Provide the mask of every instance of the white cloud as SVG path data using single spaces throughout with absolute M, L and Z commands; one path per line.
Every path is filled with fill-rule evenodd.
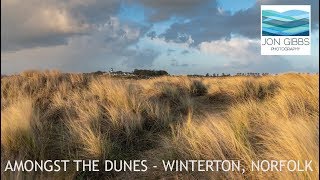
M 207 42 L 203 42 L 199 44 L 199 49 L 201 52 L 210 54 L 215 55 L 219 55 L 224 56 L 228 58 L 238 59 L 242 59 L 253 58 L 259 55 L 256 48 L 260 47 L 260 43 L 259 40 L 250 39 L 242 37 L 232 37 L 232 38 L 228 40 L 224 39 L 213 41 Z

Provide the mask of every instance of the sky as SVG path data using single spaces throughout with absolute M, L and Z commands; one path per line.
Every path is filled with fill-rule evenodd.
M 256 72 L 264 73 L 305 72 L 319 72 L 319 0 L 175 0 L 36 0 L 1 0 L 1 74 L 10 74 L 17 73 L 27 70 L 38 70 L 55 69 L 65 72 L 87 72 L 116 70 L 125 71 L 131 71 L 135 69 L 160 69 L 165 70 L 172 74 L 190 74 Z M 273 5 L 274 4 L 295 5 L 311 4 L 311 30 L 312 50 L 310 56 L 260 56 L 260 5 Z

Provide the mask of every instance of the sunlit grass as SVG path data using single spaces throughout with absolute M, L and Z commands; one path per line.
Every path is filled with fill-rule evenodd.
M 133 80 L 112 78 L 108 76 L 92 76 L 80 74 L 63 74 L 56 71 L 37 72 L 29 71 L 20 75 L 3 77 L 1 81 L 1 140 L 2 162 L 11 159 L 129 159 L 137 158 L 148 159 L 160 162 L 164 157 L 168 159 L 240 159 L 245 169 L 249 169 L 251 160 L 262 159 L 282 159 L 313 160 L 315 172 L 273 172 L 261 173 L 248 171 L 244 174 L 235 172 L 195 173 L 191 174 L 174 172 L 158 175 L 163 178 L 170 177 L 216 179 L 263 179 L 267 178 L 282 179 L 318 179 L 319 155 L 319 90 L 318 75 L 294 74 L 285 74 L 276 76 L 250 77 L 196 78 L 167 76 L 150 79 Z M 36 177 L 42 179 L 46 177 L 73 178 L 80 176 L 89 178 L 95 176 L 91 173 L 83 174 L 70 170 L 70 172 L 58 174 L 2 174 L 3 177 L 20 179 Z M 126 173 L 105 173 L 106 178 L 125 176 Z M 142 176 L 153 178 L 154 172 L 149 171 Z

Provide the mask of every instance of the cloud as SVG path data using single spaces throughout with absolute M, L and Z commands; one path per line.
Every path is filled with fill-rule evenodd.
M 130 50 L 125 53 L 125 59 L 122 63 L 123 67 L 121 68 L 124 68 L 128 70 L 131 70 L 137 68 L 152 68 L 153 64 L 153 62 L 160 54 L 160 53 L 152 49 L 145 49 L 141 51 L 131 50 Z
M 170 65 L 176 67 L 187 67 L 190 65 L 186 63 L 181 63 L 176 60 L 177 59 L 173 59 L 172 58 L 171 63 Z
M 315 59 L 318 58 L 318 54 L 314 54 L 313 56 L 308 56 L 303 59 L 297 57 L 295 61 L 292 56 L 260 56 L 260 39 L 252 39 L 242 36 L 236 36 L 229 39 L 223 39 L 200 43 L 198 47 L 197 47 L 201 53 L 209 54 L 216 58 L 221 58 L 225 62 L 222 66 L 218 65 L 213 67 L 212 68 L 221 73 L 222 72 L 234 73 L 239 72 L 261 72 L 277 73 L 290 71 L 305 72 L 318 72 L 317 66 L 311 64 L 316 62 Z M 318 47 L 318 44 L 314 44 L 315 47 Z M 318 38 L 318 36 L 313 36 L 314 38 Z M 293 65 L 297 63 L 300 65 Z
M 121 70 L 132 70 L 132 68 L 160 68 L 167 67 L 173 72 L 185 72 L 196 73 L 205 71 L 212 72 L 262 71 L 275 72 L 294 70 L 317 70 L 315 59 L 319 53 L 302 59 L 308 60 L 307 64 L 299 63 L 300 67 L 292 64 L 293 57 L 260 56 L 260 47 L 258 39 L 260 38 L 260 4 L 312 4 L 312 22 L 313 29 L 319 29 L 319 1 L 285 0 L 258 0 L 255 5 L 244 10 L 231 13 L 220 9 L 217 5 L 217 0 L 159 0 L 155 1 L 143 0 L 134 1 L 126 0 L 122 1 L 116 0 L 29 0 L 28 2 L 20 0 L 1 0 L 1 23 L 2 27 L 1 36 L 1 68 L 5 73 L 16 72 L 27 69 L 36 69 L 55 68 L 65 71 L 78 71 L 87 72 L 99 70 L 105 70 L 110 67 Z M 146 16 L 140 20 L 134 21 L 120 18 L 121 6 L 130 6 L 130 4 L 138 5 Z M 170 62 L 171 57 L 176 59 L 176 63 Z M 317 50 L 319 45 L 313 45 Z M 301 58 L 293 61 L 301 61 Z
M 182 52 L 181 50 L 181 54 L 185 55 L 186 54 L 191 53 L 187 50 L 183 50 Z
M 266 72 L 271 73 L 277 73 L 293 71 L 299 71 L 298 69 L 293 67 L 289 60 L 284 59 L 281 57 L 276 57 L 264 56 L 257 59 L 251 59 L 248 61 L 244 63 L 242 63 L 238 61 L 231 62 L 227 64 L 222 68 L 220 68 L 226 71 L 224 72 L 230 72 L 234 73 L 239 72 L 257 72 L 262 73 Z
M 153 1 L 147 0 L 138 0 L 138 2 L 144 6 L 144 7 L 149 8 L 152 10 L 148 15 L 148 20 L 152 22 L 157 22 L 167 20 L 174 16 L 177 17 L 190 17 L 194 16 L 193 12 L 197 11 L 202 10 L 205 8 L 212 11 L 217 11 L 217 4 L 215 0 L 157 0 Z M 210 4 L 210 6 L 207 5 Z
M 98 0 L 93 1 L 83 0 L 70 0 L 66 1 L 60 0 L 45 1 L 39 0 L 31 0 L 27 1 L 19 0 L 1 0 L 1 51 L 14 51 L 26 48 L 40 47 L 56 45 L 66 44 L 68 38 L 74 35 L 84 34 L 89 32 L 94 24 L 106 21 L 110 16 L 116 12 L 119 2 L 112 0 L 108 1 Z
M 135 67 L 146 66 L 151 66 L 154 59 L 159 55 L 156 51 L 148 49 L 142 49 L 132 48 L 131 46 L 137 43 L 141 34 L 145 33 L 146 28 L 136 25 L 129 26 L 120 22 L 118 18 L 114 17 L 110 17 L 108 21 L 96 27 L 94 30 L 87 34 L 80 36 L 76 36 L 69 38 L 67 43 L 63 45 L 30 48 L 14 52 L 1 53 L 1 68 L 4 73 L 9 73 L 22 71 L 28 69 L 41 69 L 54 68 L 69 72 L 88 72 L 100 70 L 108 70 L 112 67 L 116 69 L 126 70 L 130 70 Z
M 238 59 L 249 59 L 256 58 L 259 54 L 256 53 L 259 52 L 260 41 L 258 40 L 254 40 L 242 37 L 233 37 L 235 38 L 227 39 L 222 39 L 214 41 L 207 42 L 203 42 L 199 44 L 199 49 L 201 52 L 216 55 L 224 56 L 229 58 Z
M 208 2 L 203 2 L 204 4 L 207 3 L 207 8 L 198 9 L 196 5 L 191 11 L 194 17 L 190 17 L 188 13 L 183 17 L 189 21 L 180 21 L 172 24 L 168 30 L 159 36 L 163 37 L 167 40 L 172 40 L 176 42 L 180 42 L 185 39 L 178 38 L 182 35 L 181 34 L 185 37 L 190 37 L 194 40 L 193 44 L 197 45 L 205 41 L 218 40 L 222 38 L 230 38 L 232 34 L 237 34 L 245 36 L 251 38 L 256 38 L 260 37 L 260 6 L 270 4 L 311 4 L 312 10 L 312 25 L 313 29 L 318 28 L 319 20 L 319 0 L 308 0 L 304 1 L 298 0 L 283 0 L 279 1 L 271 0 L 263 0 L 257 1 L 255 5 L 245 10 L 241 10 L 232 14 L 228 12 L 222 12 L 215 6 L 210 6 Z M 216 8 L 211 11 L 208 8 Z
M 167 56 L 170 56 L 173 52 L 177 51 L 173 49 L 168 48 L 170 49 L 167 49 Z
M 243 35 L 250 38 L 255 38 L 260 37 L 260 6 L 263 5 L 311 5 L 311 24 L 313 29 L 316 29 L 319 23 L 319 0 L 303 0 L 305 1 L 297 0 L 258 0 L 254 6 L 244 11 L 239 11 L 233 15 L 226 19 L 228 25 L 227 28 L 230 28 L 232 33 L 235 33 Z
M 207 42 L 203 42 L 199 44 L 198 48 L 200 52 L 212 55 L 212 56 L 222 58 L 226 62 L 221 66 L 217 66 L 213 69 L 219 68 L 227 72 L 263 72 L 267 71 L 269 72 L 276 73 L 286 71 L 294 69 L 293 68 L 289 61 L 279 56 L 260 56 L 260 41 L 257 39 L 251 39 L 244 37 L 240 37 L 236 36 L 229 39 L 223 39 Z

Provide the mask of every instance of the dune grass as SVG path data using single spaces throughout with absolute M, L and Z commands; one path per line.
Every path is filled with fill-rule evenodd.
M 297 74 L 284 74 L 275 76 L 253 77 L 198 78 L 168 76 L 149 79 L 133 80 L 112 78 L 104 75 L 96 76 L 77 74 L 64 74 L 57 71 L 28 71 L 18 75 L 1 77 L 1 163 L 15 159 L 32 159 L 36 160 L 47 159 L 151 159 L 159 162 L 163 159 L 241 159 L 243 168 L 249 169 L 251 160 L 264 159 L 279 159 L 313 160 L 314 172 L 269 172 L 265 173 L 248 171 L 244 174 L 235 172 L 193 173 L 178 172 L 165 173 L 150 171 L 143 174 L 113 173 L 100 173 L 99 177 L 103 179 L 129 177 L 154 179 L 154 175 L 158 174 L 157 178 L 202 179 L 318 179 L 319 155 L 319 88 L 319 75 Z M 65 173 L 1 173 L 2 177 L 10 179 L 83 178 L 95 179 L 98 174 L 77 172 L 73 169 Z

